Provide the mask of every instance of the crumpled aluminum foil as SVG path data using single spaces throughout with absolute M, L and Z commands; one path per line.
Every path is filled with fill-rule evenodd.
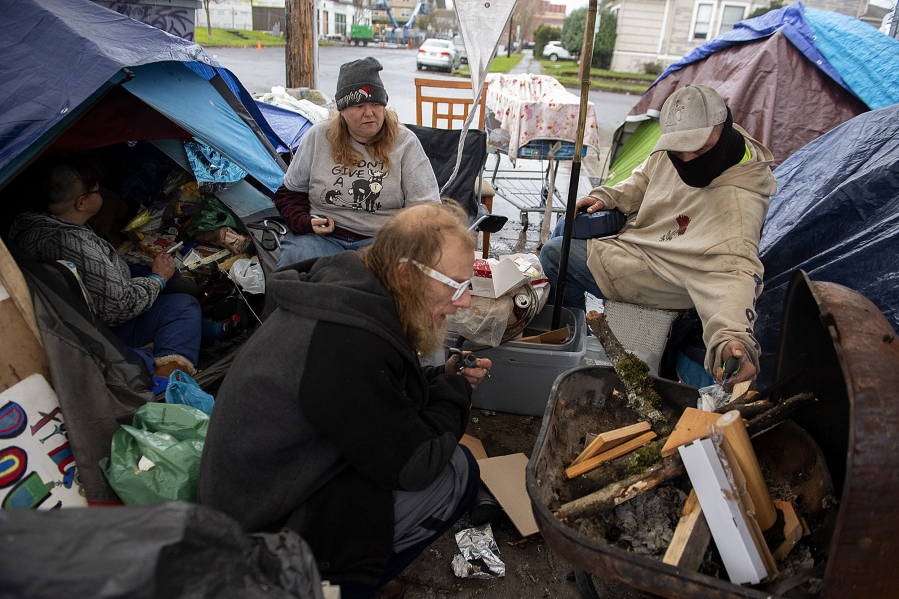
M 488 523 L 480 527 L 468 528 L 456 533 L 455 538 L 461 554 L 454 557 L 452 564 L 453 570 L 457 577 L 464 578 L 492 578 L 491 574 L 481 570 L 480 566 L 471 563 L 480 558 L 492 574 L 498 577 L 504 577 L 506 568 L 504 563 L 499 559 L 499 550 L 492 533 L 492 526 Z

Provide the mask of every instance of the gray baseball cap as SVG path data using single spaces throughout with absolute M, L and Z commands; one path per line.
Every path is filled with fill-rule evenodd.
M 702 148 L 708 140 L 715 125 L 723 123 L 727 120 L 727 107 L 722 97 L 713 88 L 702 85 L 687 85 L 671 94 L 664 103 L 660 115 L 661 137 L 651 153 L 664 151 L 681 152 L 694 152 Z

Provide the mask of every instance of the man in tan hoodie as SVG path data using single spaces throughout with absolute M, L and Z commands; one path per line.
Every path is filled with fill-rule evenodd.
M 762 289 L 763 267 L 758 257 L 759 241 L 771 197 L 778 186 L 769 166 L 773 157 L 770 151 L 733 123 L 730 110 L 715 89 L 700 85 L 689 85 L 674 92 L 663 104 L 660 116 L 662 136 L 649 157 L 631 176 L 613 187 L 599 186 L 577 202 L 578 213 L 616 208 L 630 217 L 616 239 L 571 239 L 563 305 L 584 309 L 584 292 L 607 299 L 662 309 L 696 309 L 703 324 L 703 340 L 707 349 L 704 370 L 721 382 L 723 364 L 732 356 L 739 359 L 739 370 L 726 387 L 757 376 L 760 347 L 753 335 L 756 300 Z M 555 235 L 542 249 L 541 262 L 555 292 L 562 243 L 560 222 Z

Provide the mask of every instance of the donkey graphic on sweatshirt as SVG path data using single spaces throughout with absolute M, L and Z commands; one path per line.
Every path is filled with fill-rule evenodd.
M 363 208 L 370 213 L 375 213 L 377 208 L 376 201 L 379 197 L 383 184 L 383 179 L 390 173 L 382 171 L 369 170 L 369 180 L 358 179 L 353 182 L 350 192 L 353 199 L 353 209 L 358 210 Z

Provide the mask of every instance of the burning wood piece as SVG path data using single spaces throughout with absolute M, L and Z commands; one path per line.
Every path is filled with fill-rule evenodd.
M 643 419 L 660 423 L 659 434 L 666 435 L 670 433 L 671 429 L 660 409 L 662 404 L 661 399 L 654 389 L 648 366 L 640 359 L 626 351 L 608 325 L 603 314 L 591 310 L 587 315 L 587 322 L 594 334 L 599 340 L 627 391 L 627 399 L 628 407 L 638 412 Z
M 633 455 L 622 456 L 603 464 L 598 468 L 563 484 L 559 490 L 560 498 L 577 497 L 575 493 L 580 492 L 581 497 L 567 502 L 561 506 L 558 512 L 561 517 L 571 521 L 597 514 L 683 474 L 685 470 L 678 453 L 662 459 L 661 451 L 669 437 L 664 437 L 648 444 Z M 811 393 L 805 392 L 787 399 L 750 421 L 746 428 L 751 438 L 778 424 L 815 401 Z M 743 406 L 736 406 L 740 412 Z
M 571 464 L 571 467 L 593 457 L 601 451 L 606 451 L 623 443 L 632 439 L 637 436 L 650 430 L 650 424 L 645 422 L 641 422 L 636 424 L 605 432 L 598 435 L 589 443 L 586 448 Z
M 597 467 L 602 463 L 631 452 L 641 447 L 656 437 L 655 433 L 650 431 L 630 440 L 596 456 L 570 467 L 565 471 L 566 477 L 573 478 L 591 470 Z

